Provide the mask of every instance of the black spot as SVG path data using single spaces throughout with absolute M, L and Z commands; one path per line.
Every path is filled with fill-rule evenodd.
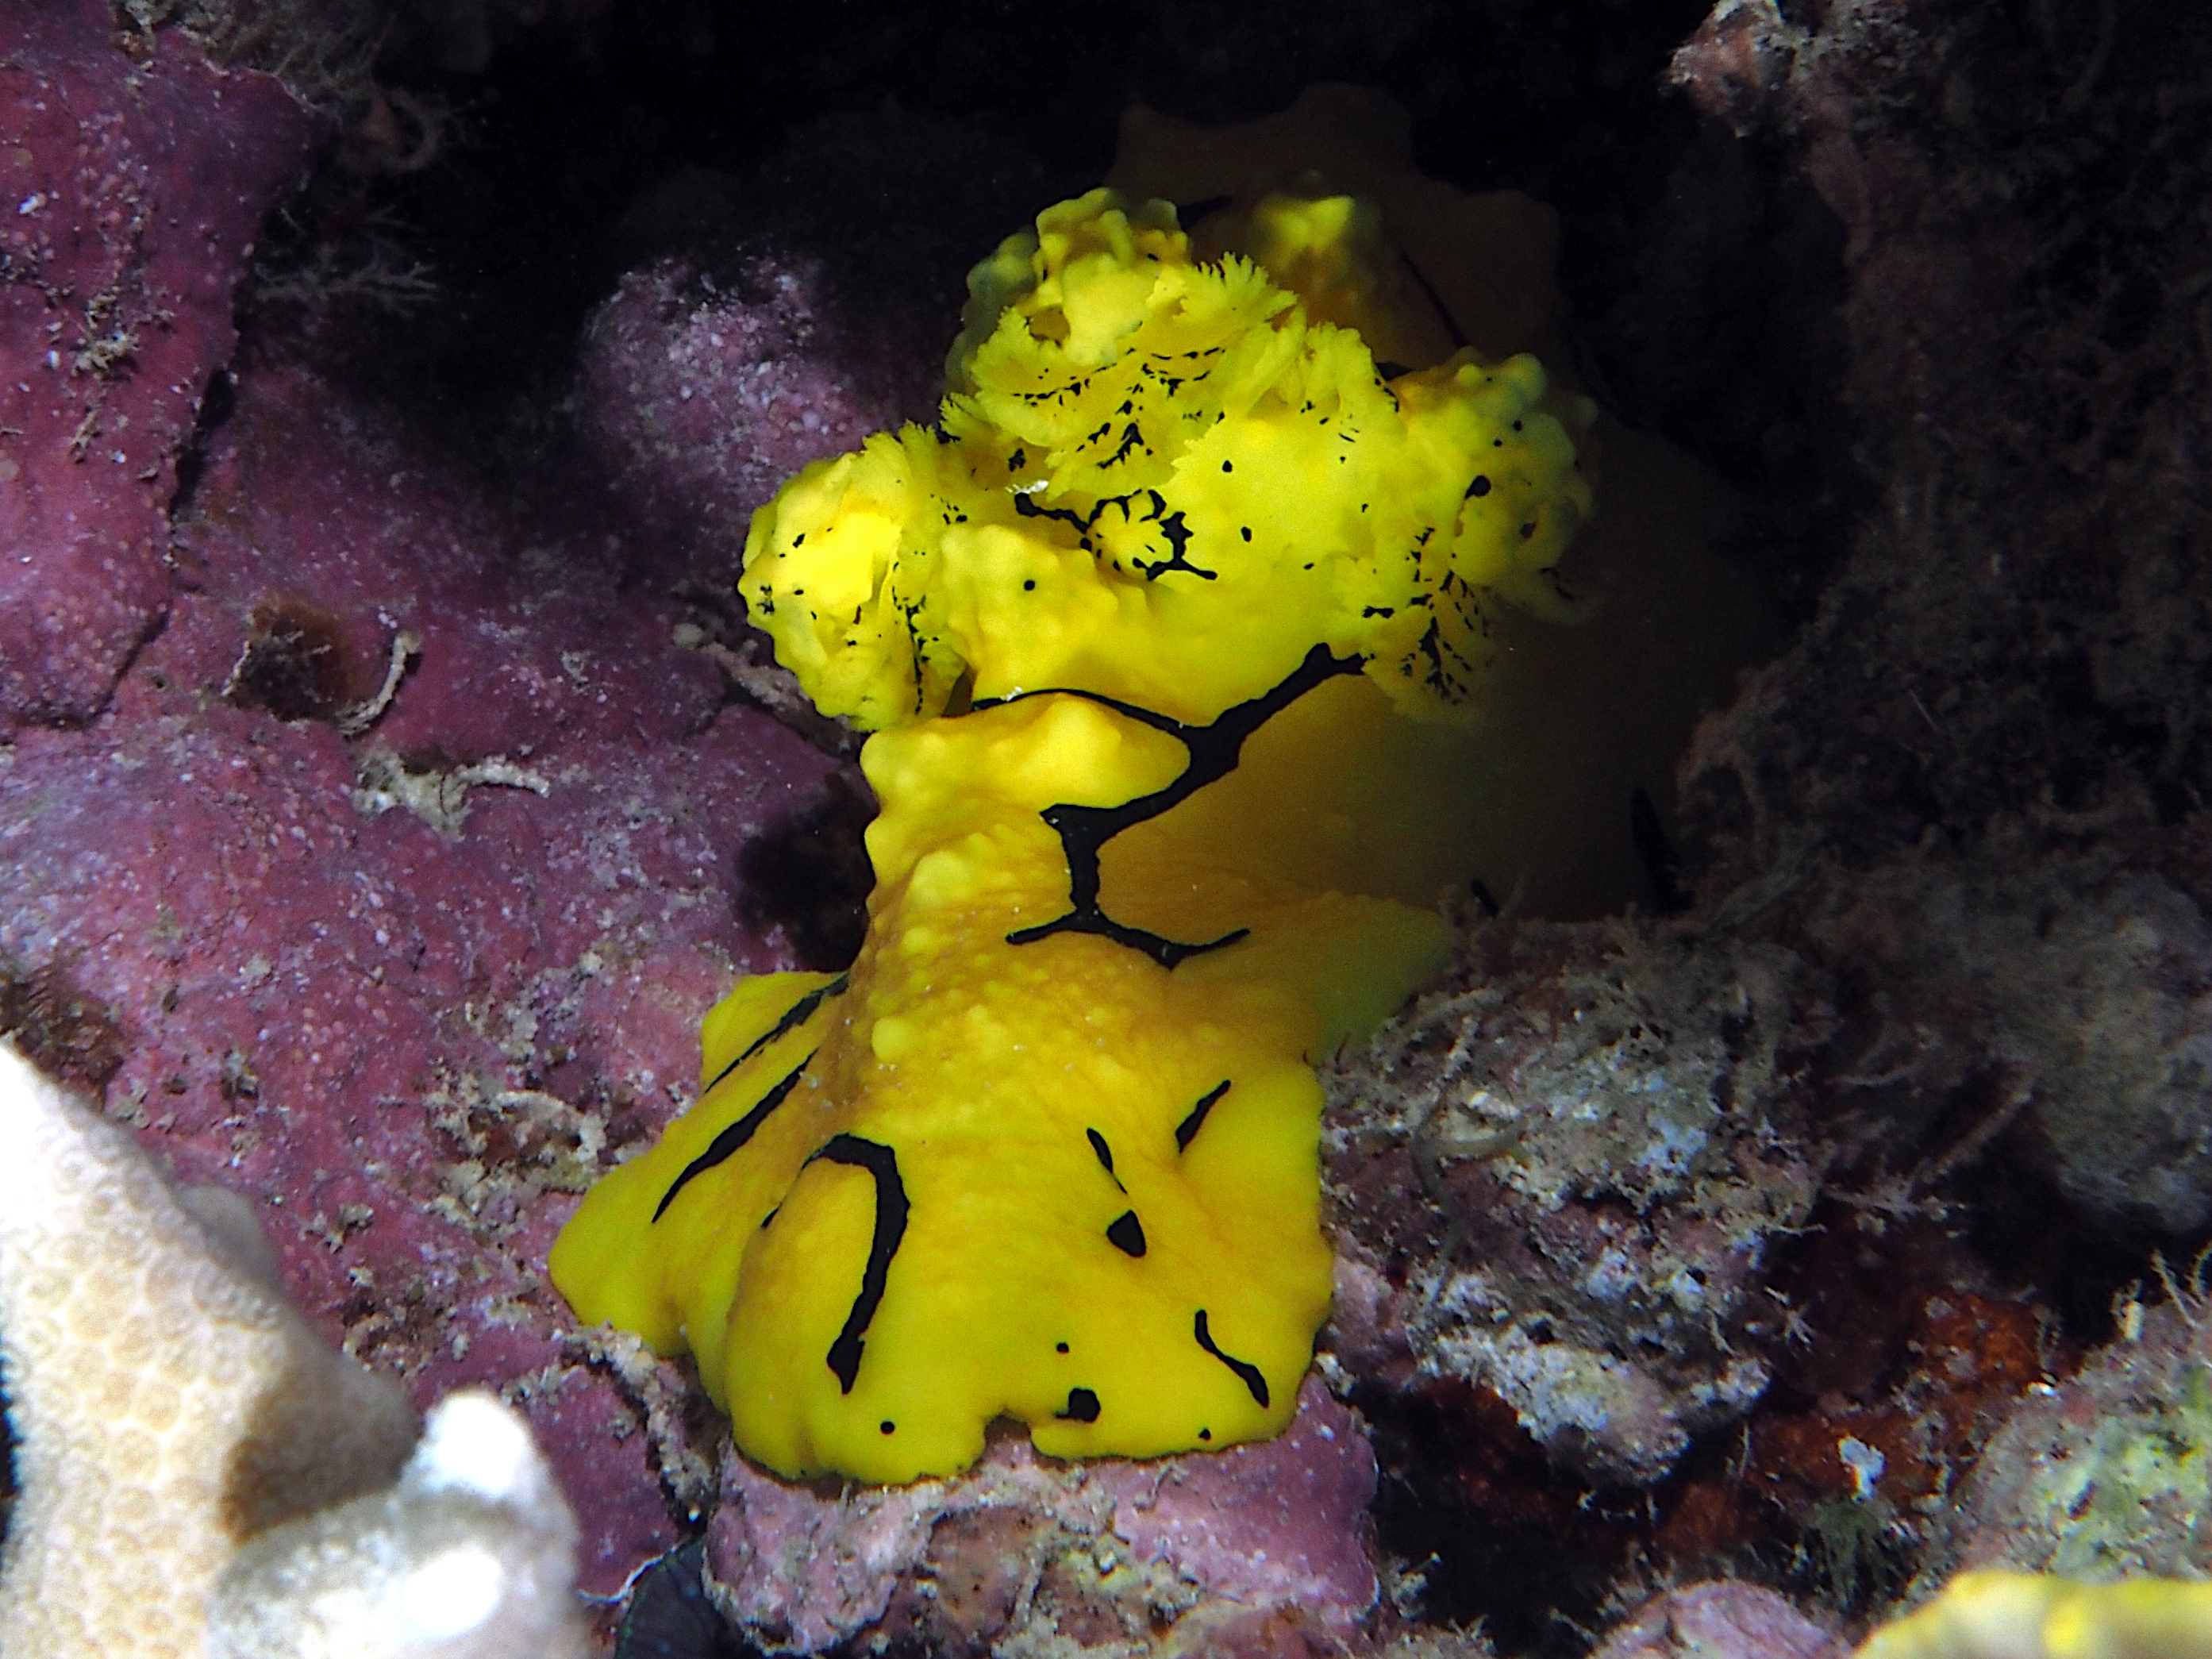
M 1465 493 L 1465 496 L 1479 499 L 1486 496 L 1491 491 L 1492 487 L 1491 479 L 1487 476 L 1478 474 L 1473 478 Z
M 1055 1350 L 1058 1353 L 1065 1355 L 1070 1352 L 1069 1344 L 1065 1341 L 1061 1341 L 1055 1344 Z
M 684 1186 L 696 1177 L 713 1169 L 745 1146 L 768 1117 L 789 1094 L 815 1055 L 811 1052 L 741 1118 L 724 1128 L 710 1142 L 708 1148 L 683 1170 L 656 1206 L 651 1220 L 657 1223 Z
M 1023 584 L 1024 592 L 1035 591 L 1036 584 L 1034 579 L 1026 579 Z
M 879 1422 L 879 1432 L 884 1435 L 888 1436 L 895 1432 L 896 1425 L 894 1421 L 890 1419 L 884 1419 Z
M 1078 1387 L 1070 1389 L 1066 1407 L 1055 1414 L 1059 1419 L 1091 1423 L 1097 1421 L 1100 1414 L 1101 1407 L 1097 1395 L 1089 1389 Z
M 1203 1442 L 1211 1440 L 1211 1428 L 1202 1427 L 1198 1431 L 1198 1438 Z
M 1223 473 L 1227 474 L 1233 471 L 1232 463 L 1225 459 L 1221 465 L 1221 470 Z
M 1113 1157 L 1108 1142 L 1100 1132 L 1094 1128 L 1086 1127 L 1085 1134 L 1098 1161 L 1110 1176 L 1114 1173 Z
M 1194 1322 L 1194 1338 L 1202 1349 L 1230 1368 L 1246 1385 L 1257 1404 L 1264 1408 L 1269 1405 L 1270 1395 L 1265 1377 L 1257 1366 L 1229 1355 L 1218 1347 L 1210 1335 L 1206 1310 L 1197 1310 Z
M 1240 529 L 1243 540 L 1249 544 L 1253 539 L 1252 532 L 1249 526 L 1241 526 Z
M 1211 1110 L 1231 1088 L 1231 1081 L 1224 1079 L 1200 1098 L 1191 1111 L 1177 1127 L 1175 1136 L 1178 1152 L 1185 1151 L 1201 1128 Z
M 1133 1210 L 1127 1210 L 1117 1218 L 1106 1230 L 1106 1237 L 1116 1248 L 1133 1258 L 1142 1258 L 1146 1253 L 1146 1242 L 1140 1221 Z

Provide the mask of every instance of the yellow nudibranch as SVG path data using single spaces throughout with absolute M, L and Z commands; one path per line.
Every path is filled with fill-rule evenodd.
M 553 1277 L 580 1316 L 634 1329 L 660 1352 L 690 1351 L 745 1453 L 777 1472 L 897 1481 L 968 1465 L 994 1417 L 1018 1418 L 1051 1455 L 1160 1455 L 1267 1437 L 1287 1424 L 1330 1297 L 1331 1255 L 1320 1227 L 1316 1060 L 1372 1028 L 1443 960 L 1450 937 L 1436 898 L 1468 874 L 1453 715 L 1480 700 L 1498 606 L 1571 615 L 1553 570 L 1591 502 L 1574 456 L 1587 405 L 1553 393 L 1533 357 L 1377 364 L 1358 329 L 1312 318 L 1304 297 L 1241 256 L 1198 259 L 1170 205 L 1099 191 L 1051 209 L 977 269 L 939 427 L 910 427 L 801 471 L 754 519 L 740 590 L 817 705 L 872 731 L 861 762 L 883 808 L 866 836 L 876 876 L 866 940 L 849 971 L 748 978 L 707 1018 L 700 1103 L 592 1191 L 554 1249 Z M 1337 315 L 1393 267 L 1358 202 L 1271 195 L 1243 208 L 1254 244 L 1290 249 Z

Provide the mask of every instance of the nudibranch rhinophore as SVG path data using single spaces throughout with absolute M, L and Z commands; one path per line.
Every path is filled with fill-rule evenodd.
M 748 978 L 707 1018 L 700 1103 L 592 1191 L 554 1249 L 552 1274 L 580 1316 L 633 1329 L 660 1352 L 690 1351 L 745 1453 L 777 1472 L 897 1481 L 968 1465 L 995 1416 L 1019 1418 L 1048 1455 L 1158 1455 L 1267 1437 L 1287 1424 L 1330 1297 L 1331 1255 L 1319 1224 L 1317 1060 L 1385 1018 L 1447 953 L 1439 892 L 1467 877 L 1455 717 L 1480 705 L 1500 607 L 1572 616 L 1554 568 L 1591 502 L 1574 450 L 1589 405 L 1552 391 L 1533 356 L 1378 363 L 1365 339 L 1245 257 L 1196 258 L 1170 204 L 1099 191 L 1052 208 L 977 269 L 938 428 L 908 427 L 798 474 L 753 520 L 740 591 L 816 703 L 872 731 L 861 762 L 883 808 L 866 836 L 876 878 L 866 944 L 848 971 Z M 1372 293 L 1397 269 L 1372 212 L 1356 199 L 1283 193 L 1243 205 L 1249 238 L 1324 285 Z

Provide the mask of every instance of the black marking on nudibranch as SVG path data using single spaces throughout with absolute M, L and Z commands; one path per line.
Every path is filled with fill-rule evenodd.
M 1231 1087 L 1231 1080 L 1224 1079 L 1200 1098 L 1191 1111 L 1176 1128 L 1175 1137 L 1178 1152 L 1184 1152 L 1202 1127 L 1212 1109 L 1224 1097 Z
M 848 1133 L 838 1133 L 807 1158 L 808 1164 L 821 1160 L 861 1169 L 872 1177 L 876 1191 L 873 1234 L 860 1288 L 843 1326 L 827 1353 L 827 1364 L 839 1379 L 842 1393 L 849 1394 L 856 1382 L 865 1345 L 865 1334 L 884 1294 L 889 1267 L 902 1242 L 908 1219 L 908 1204 L 893 1148 Z
M 811 1052 L 743 1116 L 720 1131 L 704 1151 L 682 1170 L 655 1207 L 651 1221 L 657 1223 L 683 1188 L 696 1177 L 716 1167 L 746 1145 L 768 1117 L 792 1091 L 815 1054 Z
M 1008 944 L 1025 945 L 1062 933 L 1093 933 L 1144 954 L 1170 970 L 1187 958 L 1237 943 L 1249 931 L 1240 927 L 1213 940 L 1190 945 L 1112 921 L 1100 908 L 1100 852 L 1115 836 L 1173 810 L 1200 788 L 1227 775 L 1238 764 L 1243 743 L 1271 718 L 1330 678 L 1361 672 L 1366 660 L 1361 656 L 1336 657 L 1326 645 L 1316 645 L 1284 681 L 1261 696 L 1233 706 L 1201 727 L 1101 694 L 1076 689 L 1045 689 L 975 702 L 975 709 L 1046 695 L 1078 696 L 1100 704 L 1177 738 L 1189 753 L 1189 763 L 1177 777 L 1162 788 L 1111 807 L 1058 803 L 1038 814 L 1061 838 L 1070 874 L 1070 912 L 1052 921 L 1007 933 Z
M 1125 1254 L 1133 1258 L 1141 1258 L 1146 1255 L 1147 1245 L 1140 1221 L 1133 1209 L 1125 1211 L 1106 1230 L 1107 1240 Z
M 1086 1388 L 1078 1387 L 1070 1389 L 1066 1407 L 1054 1414 L 1059 1419 L 1092 1423 L 1097 1420 L 1101 1411 L 1101 1404 L 1095 1392 Z
M 1203 1350 L 1225 1364 L 1244 1382 L 1257 1404 L 1264 1408 L 1269 1405 L 1270 1396 L 1266 1379 L 1257 1366 L 1226 1354 L 1215 1343 L 1210 1335 L 1206 1310 L 1197 1310 L 1194 1323 L 1194 1339 Z
M 1110 1147 L 1103 1135 L 1095 1128 L 1086 1127 L 1085 1135 L 1099 1163 L 1115 1184 L 1117 1190 L 1126 1194 L 1127 1189 L 1115 1172 Z
M 1150 562 L 1132 557 L 1132 565 L 1150 580 L 1174 570 L 1194 574 L 1207 580 L 1218 580 L 1218 572 L 1192 565 L 1186 556 L 1192 532 L 1186 524 L 1182 510 L 1167 513 L 1164 498 L 1156 490 L 1146 490 L 1151 510 L 1145 521 L 1157 524 L 1170 546 L 1170 558 Z M 1123 502 L 1125 517 L 1127 512 L 1126 498 Z
M 842 974 L 801 997 L 776 1023 L 717 1073 L 702 1091 L 702 1097 L 767 1047 L 805 1023 L 827 999 L 842 994 L 849 986 L 849 974 Z
M 1099 497 L 1086 516 L 1070 508 L 1042 507 L 1018 489 L 1012 495 L 1012 506 L 1018 517 L 1061 520 L 1076 530 L 1079 545 L 1097 558 L 1099 550 L 1091 538 L 1091 532 L 1109 508 L 1120 508 L 1124 524 L 1156 525 L 1169 550 L 1168 558 L 1150 561 L 1131 556 L 1131 566 L 1149 580 L 1170 573 L 1189 574 L 1207 580 L 1218 580 L 1218 572 L 1193 565 L 1186 556 L 1192 533 L 1180 508 L 1170 513 L 1165 499 L 1158 489 Z M 1131 505 L 1142 494 L 1146 509 L 1139 514 Z M 1102 435 L 1108 428 L 1102 428 L 1091 437 Z

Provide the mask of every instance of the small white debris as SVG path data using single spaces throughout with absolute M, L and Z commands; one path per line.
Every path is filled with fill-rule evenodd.
M 1838 1457 L 1854 1478 L 1854 1498 L 1865 1503 L 1873 1494 L 1875 1486 L 1886 1470 L 1886 1459 L 1881 1451 L 1853 1437 L 1845 1436 L 1838 1442 Z

